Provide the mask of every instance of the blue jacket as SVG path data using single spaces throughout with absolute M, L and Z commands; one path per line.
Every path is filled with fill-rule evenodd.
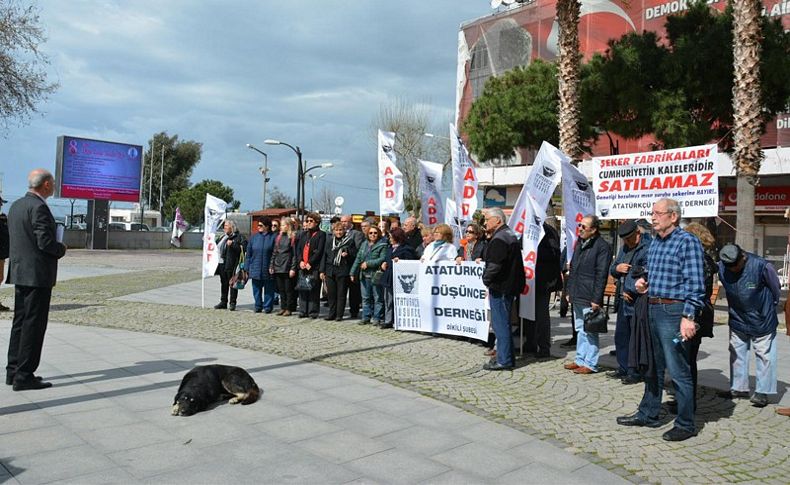
M 615 270 L 618 264 L 626 262 L 630 264 L 632 269 L 636 267 L 647 267 L 647 253 L 652 239 L 649 234 L 641 234 L 640 241 L 634 248 L 629 249 L 623 244 L 617 256 L 610 267 L 610 275 L 615 279 L 617 286 L 615 298 L 615 307 L 619 309 L 617 311 L 629 316 L 634 315 L 634 306 L 622 298 L 622 293 L 628 293 L 635 300 L 637 295 L 635 284 L 636 280 L 632 275 L 632 270 L 625 274 L 620 273 Z
M 741 274 L 736 274 L 725 268 L 723 264 L 719 261 L 719 274 L 720 280 L 726 292 L 729 309 L 729 324 L 732 330 L 754 337 L 760 337 L 776 331 L 778 320 L 776 309 L 780 297 L 779 290 L 780 286 L 776 272 L 770 264 L 764 259 L 751 253 L 746 253 L 747 260 Z
M 250 278 L 259 280 L 268 279 L 274 277 L 269 272 L 270 263 L 274 247 L 275 235 L 274 233 L 269 232 L 265 234 L 257 233 L 253 234 L 248 243 L 246 257 L 246 267 L 249 273 Z

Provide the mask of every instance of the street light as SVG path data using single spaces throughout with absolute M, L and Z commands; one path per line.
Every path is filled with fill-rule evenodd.
M 294 151 L 298 157 L 297 186 L 297 218 L 300 218 L 302 211 L 299 203 L 301 199 L 301 192 L 303 189 L 303 181 L 302 158 L 302 152 L 298 146 L 295 147 L 287 143 L 272 139 L 266 139 L 263 143 L 271 145 L 285 145 Z
M 313 170 L 322 168 L 326 169 L 334 167 L 333 163 L 327 162 L 325 163 L 318 164 L 305 169 L 302 175 L 302 183 L 301 192 L 302 198 L 301 203 L 302 201 L 302 207 L 306 206 L 304 202 L 305 192 L 304 184 L 305 182 L 305 177 L 309 172 Z
M 424 133 L 423 136 L 430 138 L 440 138 L 448 140 L 451 138 L 443 136 L 439 135 L 436 135 L 432 133 Z
M 322 178 L 326 175 L 326 171 L 322 173 L 317 175 L 315 174 L 308 174 L 311 180 L 311 201 L 310 210 L 313 211 L 313 206 L 315 191 L 315 181 Z
M 254 146 L 250 144 L 246 144 L 247 148 L 255 151 L 263 155 L 264 159 L 264 167 L 259 167 L 259 171 L 263 177 L 263 186 L 262 205 L 262 209 L 266 209 L 266 204 L 267 182 L 269 181 L 268 174 L 268 157 L 266 153 L 258 149 Z

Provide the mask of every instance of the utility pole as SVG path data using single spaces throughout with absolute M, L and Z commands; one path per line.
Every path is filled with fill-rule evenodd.
M 150 209 L 151 205 L 152 181 L 153 173 L 152 175 L 153 167 L 153 157 L 155 150 L 155 142 L 152 138 L 152 147 L 149 153 L 150 164 L 149 165 L 149 183 L 148 194 L 147 205 Z
M 159 210 L 163 215 L 163 209 L 162 204 L 163 200 L 163 176 L 164 158 L 164 154 L 165 148 L 163 143 L 161 153 L 160 177 L 160 185 L 159 206 Z

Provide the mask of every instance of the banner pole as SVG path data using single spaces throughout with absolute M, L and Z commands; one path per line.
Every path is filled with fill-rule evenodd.
M 204 302 L 205 296 L 204 292 L 205 290 L 205 279 L 201 274 L 201 308 L 205 310 L 205 300 Z

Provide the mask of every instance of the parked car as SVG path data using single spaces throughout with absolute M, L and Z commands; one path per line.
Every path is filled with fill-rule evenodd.
M 108 230 L 111 231 L 127 231 L 126 227 L 124 223 L 116 222 L 110 222 L 108 226 Z

